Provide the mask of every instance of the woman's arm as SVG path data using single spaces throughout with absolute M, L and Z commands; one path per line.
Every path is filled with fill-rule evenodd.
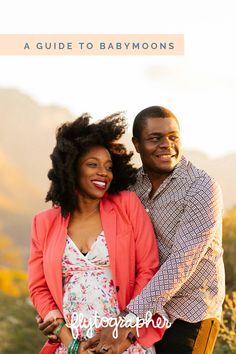
M 43 247 L 42 242 L 39 241 L 39 234 L 46 233 L 45 229 L 44 231 L 43 221 L 36 216 L 33 221 L 32 228 L 32 237 L 31 244 L 29 261 L 28 266 L 28 284 L 30 296 L 35 307 L 40 316 L 44 319 L 55 318 L 64 318 L 57 306 L 51 294 L 46 281 L 43 266 Z
M 51 319 L 53 321 L 50 326 L 50 333 L 55 332 L 55 330 L 62 321 L 63 323 L 63 316 L 59 310 L 55 302 L 47 285 L 44 272 L 43 265 L 43 250 L 42 239 L 40 243 L 39 236 L 47 232 L 44 230 L 43 221 L 37 218 L 37 216 L 33 219 L 32 232 L 32 237 L 28 269 L 29 277 L 29 290 L 32 301 L 35 307 L 40 315 L 44 320 L 44 322 Z M 58 337 L 63 343 L 67 348 L 72 339 L 72 335 L 70 329 L 64 325 L 59 332 Z
M 56 328 L 64 321 L 63 316 L 57 306 L 52 296 L 47 284 L 44 273 L 43 266 L 43 246 L 39 239 L 39 234 L 45 233 L 42 220 L 39 220 L 36 215 L 33 221 L 32 230 L 32 236 L 30 254 L 29 263 L 28 265 L 29 283 L 28 285 L 31 298 L 34 305 L 40 315 L 44 320 L 44 322 L 49 321 L 52 323 L 46 328 L 48 333 L 55 333 Z M 57 336 L 66 347 L 68 347 L 73 337 L 69 328 L 65 324 L 61 329 Z M 83 349 L 84 342 L 81 342 L 81 345 L 78 352 L 79 353 L 87 354 Z
M 59 333 L 56 333 L 56 331 L 57 328 L 62 322 L 65 323 L 63 319 L 59 319 L 55 320 L 53 324 L 54 324 L 56 328 L 55 329 L 53 332 L 55 334 L 57 334 L 58 337 L 64 345 L 68 348 L 68 347 L 70 343 L 73 338 L 70 329 L 65 325 L 63 325 L 60 330 Z

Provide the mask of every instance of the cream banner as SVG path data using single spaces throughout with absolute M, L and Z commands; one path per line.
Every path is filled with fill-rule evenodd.
M 18 55 L 29 56 L 33 55 L 37 56 L 44 55 L 74 55 L 78 56 L 99 55 L 113 56 L 124 55 L 129 56 L 136 55 L 140 56 L 161 55 L 184 55 L 184 34 L 94 34 L 0 34 L 0 55 Z

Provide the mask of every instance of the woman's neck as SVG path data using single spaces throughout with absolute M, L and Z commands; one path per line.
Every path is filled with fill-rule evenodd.
M 99 211 L 100 200 L 98 199 L 95 200 L 82 197 L 83 196 L 78 196 L 78 202 L 77 204 L 78 206 L 75 212 L 76 212 L 76 214 L 84 217 L 88 217 L 94 214 Z

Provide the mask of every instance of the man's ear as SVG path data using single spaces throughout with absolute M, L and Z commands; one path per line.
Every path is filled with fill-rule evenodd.
M 132 137 L 132 141 L 134 146 L 137 153 L 140 153 L 139 141 L 138 140 L 136 137 Z

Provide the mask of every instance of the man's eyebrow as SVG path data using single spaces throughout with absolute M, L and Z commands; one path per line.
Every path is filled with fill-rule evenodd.
M 179 132 L 177 131 L 170 131 L 172 132 L 168 132 L 167 134 L 164 134 L 160 132 L 153 132 L 147 135 L 150 136 L 161 136 L 165 135 L 178 134 L 179 136 Z

